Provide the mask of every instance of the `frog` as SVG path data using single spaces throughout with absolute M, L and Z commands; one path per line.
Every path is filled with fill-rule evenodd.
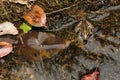
M 81 20 L 76 26 L 75 28 L 75 32 L 78 33 L 78 38 L 85 40 L 87 40 L 92 33 L 92 29 L 95 28 L 93 26 L 89 21 L 85 20 Z
M 75 14 L 77 16 L 75 16 L 79 21 L 75 27 L 74 32 L 75 30 L 75 34 L 76 32 L 78 36 L 78 39 L 87 40 L 93 32 L 94 26 L 90 23 L 92 22 L 88 21 L 87 17 L 87 13 L 85 11 L 81 10 L 79 11 Z

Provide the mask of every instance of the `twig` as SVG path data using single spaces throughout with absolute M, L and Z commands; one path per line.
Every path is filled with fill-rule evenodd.
M 116 5 L 118 6 L 107 7 L 109 8 L 105 9 L 105 11 L 110 11 L 120 9 L 120 5 Z
M 97 63 L 95 71 L 99 70 L 98 69 L 99 64 L 100 65 L 98 62 L 98 61 L 95 62 Z
M 46 15 L 50 15 L 51 14 L 60 12 L 71 8 L 77 5 L 78 5 L 79 1 L 78 3 L 71 5 L 71 6 L 60 9 L 58 9 L 58 10 L 46 13 Z
M 115 6 L 109 7 L 105 9 L 103 8 L 99 10 L 90 12 L 94 14 L 95 13 L 99 14 L 102 13 L 100 14 L 107 12 L 109 12 L 115 10 L 120 9 L 120 5 Z
M 19 37 L 21 44 L 24 44 L 24 42 L 21 34 Z

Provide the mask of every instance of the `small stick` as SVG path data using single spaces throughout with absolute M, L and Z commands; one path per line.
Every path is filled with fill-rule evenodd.
M 21 44 L 24 44 L 22 36 L 21 35 L 19 36 Z
M 94 13 L 98 14 L 102 13 L 100 14 L 107 12 L 109 12 L 115 10 L 120 9 L 120 5 L 116 5 L 118 6 L 107 7 L 109 8 L 103 9 L 103 8 L 99 10 L 95 11 L 91 11 L 91 13 L 93 13 L 94 15 Z
M 46 13 L 46 15 L 48 15 L 59 12 L 69 9 L 77 5 L 78 5 L 79 1 L 78 3 L 74 4 L 71 6 L 60 9 L 58 9 L 58 10 Z

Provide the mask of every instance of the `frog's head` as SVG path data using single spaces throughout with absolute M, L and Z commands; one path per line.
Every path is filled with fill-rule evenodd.
M 85 40 L 87 40 L 89 36 L 89 33 L 87 32 L 83 33 L 81 33 L 82 38 Z

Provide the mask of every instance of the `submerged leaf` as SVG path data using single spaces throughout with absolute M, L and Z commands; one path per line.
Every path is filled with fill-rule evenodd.
M 10 34 L 14 35 L 18 34 L 18 30 L 16 28 L 13 23 L 9 22 L 4 22 L 0 24 L 0 35 Z
M 27 60 L 32 61 L 36 61 L 40 60 L 40 52 L 39 51 L 34 49 L 35 48 L 32 48 L 29 46 L 25 44 L 23 45 L 18 45 L 22 48 L 16 48 L 17 50 L 16 49 L 16 54 L 20 55 L 21 56 Z
M 0 58 L 1 58 L 9 54 L 13 49 L 12 44 L 10 43 L 4 42 L 0 42 Z
M 4 41 L 12 44 L 18 44 L 18 40 L 15 40 L 10 38 L 0 37 L 0 42 Z
M 33 28 L 31 26 L 25 23 L 23 23 L 20 27 L 20 29 L 22 29 L 24 33 L 28 33 L 28 31 L 29 31 Z
M 43 9 L 37 5 L 33 5 L 31 8 L 31 10 L 27 12 L 23 15 L 23 17 L 27 22 L 33 26 L 38 27 L 46 27 L 46 15 Z
M 35 49 L 40 51 L 41 56 L 45 58 L 49 58 L 54 55 L 57 54 L 64 49 L 69 46 L 69 41 L 65 41 L 65 40 L 58 37 L 53 34 L 44 32 L 39 32 L 38 34 L 38 38 L 31 38 L 27 40 L 29 41 L 27 41 L 29 46 Z
M 67 41 L 54 35 L 54 34 L 43 32 L 38 32 L 33 30 L 31 31 L 26 34 L 22 35 L 23 40 L 25 44 L 26 46 L 27 44 L 26 50 L 25 47 L 21 48 L 20 53 L 21 55 L 22 53 L 23 57 L 27 57 L 28 59 L 29 60 L 40 60 L 40 57 L 44 58 L 42 59 L 46 58 L 50 58 L 55 55 L 59 53 L 65 49 L 65 48 L 69 46 L 70 42 L 71 41 Z M 25 53 L 27 54 L 24 54 Z M 33 58 L 34 56 L 34 59 Z

